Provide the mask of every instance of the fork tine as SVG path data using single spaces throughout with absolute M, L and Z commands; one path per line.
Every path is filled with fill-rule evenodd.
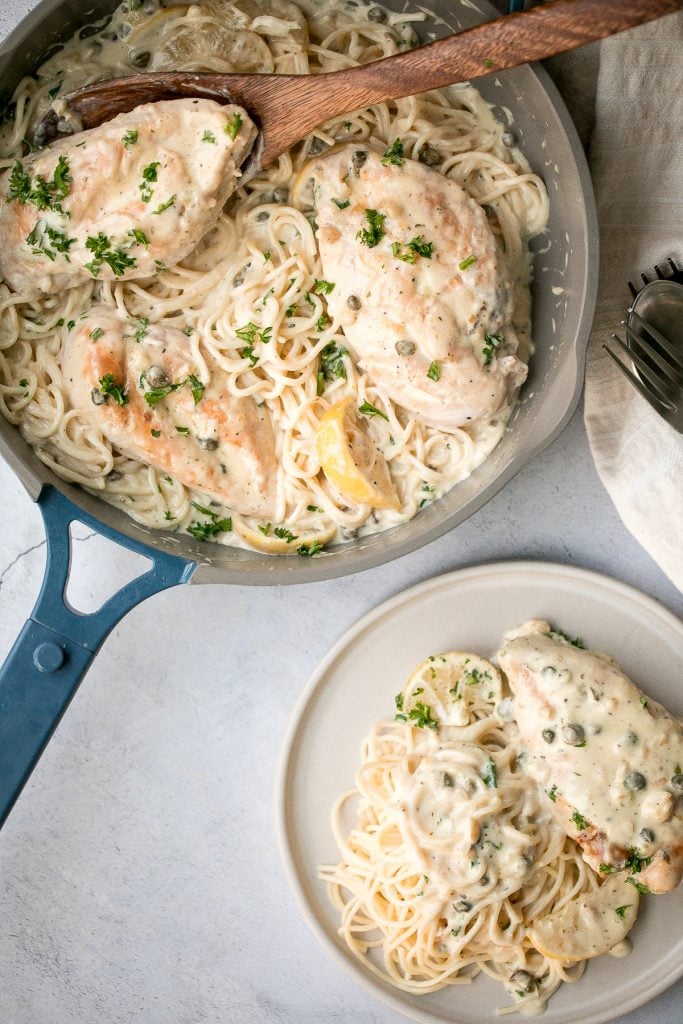
M 636 376 L 607 346 L 603 346 L 611 357 L 619 366 L 639 392 L 651 402 L 656 401 L 668 409 L 674 411 L 676 407 L 669 396 L 662 390 L 662 386 L 669 387 L 675 393 L 675 388 L 658 378 L 640 356 L 627 346 L 625 342 L 616 334 L 612 332 L 611 337 L 629 357 L 633 361 L 647 381 L 647 385 Z
M 640 329 L 648 334 L 660 347 L 668 356 L 674 368 L 680 372 L 683 372 L 683 360 L 682 355 L 671 342 L 656 329 L 646 321 L 637 313 L 637 312 L 632 311 L 630 315 Z M 626 323 L 622 320 L 621 324 L 627 327 L 627 331 L 630 330 Z M 636 336 L 636 340 L 640 341 L 640 337 Z
M 628 325 L 622 322 L 628 337 L 643 353 L 651 362 L 655 364 L 677 389 L 683 390 L 683 368 L 679 369 L 673 366 L 648 342 L 635 333 Z M 638 355 L 638 352 L 630 345 L 627 350 L 629 354 Z
M 654 269 L 658 278 L 661 279 L 665 279 L 666 275 L 662 272 L 659 265 L 655 265 Z
M 630 291 L 633 298 L 635 298 L 638 294 L 638 289 L 629 279 L 628 283 L 628 287 Z
M 672 272 L 674 274 L 678 273 L 678 268 L 674 260 L 670 257 L 668 257 L 668 262 Z

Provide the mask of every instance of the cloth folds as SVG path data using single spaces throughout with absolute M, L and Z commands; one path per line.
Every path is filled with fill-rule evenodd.
M 601 42 L 596 94 L 595 119 L 590 151 L 590 162 L 599 216 L 601 251 L 599 289 L 595 320 L 589 345 L 585 397 L 585 424 L 596 468 L 625 525 L 678 588 L 683 591 L 683 438 L 662 420 L 615 367 L 602 348 L 625 315 L 630 299 L 626 284 L 668 256 L 683 259 L 683 11 Z

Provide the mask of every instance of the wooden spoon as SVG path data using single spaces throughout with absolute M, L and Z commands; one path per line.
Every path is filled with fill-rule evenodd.
M 386 101 L 472 79 L 564 52 L 683 8 L 683 0 L 556 0 L 526 12 L 505 16 L 426 45 L 358 67 L 314 76 L 172 72 L 143 74 L 95 83 L 63 97 L 83 129 L 93 128 L 141 104 L 182 97 L 207 97 L 244 106 L 260 128 L 259 137 L 243 169 L 243 181 L 276 159 L 321 124 L 334 117 Z M 75 130 L 63 129 L 64 121 L 51 108 L 36 128 L 36 140 L 40 145 Z

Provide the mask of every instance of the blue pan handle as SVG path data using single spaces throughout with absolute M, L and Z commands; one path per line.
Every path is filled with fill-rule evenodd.
M 45 486 L 38 500 L 46 528 L 47 558 L 43 585 L 35 606 L 0 671 L 0 828 L 4 822 L 69 704 L 90 664 L 108 634 L 127 612 L 149 596 L 176 585 L 189 581 L 196 567 L 195 563 L 152 549 L 117 532 L 84 512 L 53 487 Z M 69 526 L 78 520 L 126 548 L 151 559 L 152 568 L 120 589 L 97 611 L 91 614 L 80 614 L 69 607 L 65 599 L 71 556 Z
M 526 0 L 509 0 L 508 9 L 508 13 L 514 13 L 522 11 L 525 9 L 525 4 Z

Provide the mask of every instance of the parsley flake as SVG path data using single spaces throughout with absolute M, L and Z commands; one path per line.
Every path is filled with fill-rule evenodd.
M 99 390 L 100 394 L 113 398 L 115 402 L 118 406 L 125 406 L 128 402 L 128 397 L 125 384 L 117 384 L 113 374 L 106 374 L 99 380 Z
M 426 376 L 430 379 L 436 382 L 440 380 L 441 376 L 441 369 L 439 361 L 432 361 L 428 369 Z
M 125 148 L 129 148 L 137 143 L 139 138 L 139 134 L 137 130 L 128 130 L 122 138 L 122 142 Z
M 243 120 L 240 113 L 237 112 L 226 122 L 224 130 L 233 141 L 235 140 L 243 124 Z
M 397 137 L 386 150 L 381 160 L 382 165 L 387 166 L 393 166 L 402 167 L 405 162 L 404 153 L 404 147 L 401 139 Z
M 379 416 L 388 422 L 389 420 L 388 416 L 383 412 L 365 400 L 359 407 L 359 412 L 370 417 Z
M 368 223 L 368 227 L 362 229 L 357 232 L 356 238 L 369 247 L 373 248 L 377 246 L 386 233 L 384 229 L 385 215 L 373 209 L 365 209 L 365 216 Z

